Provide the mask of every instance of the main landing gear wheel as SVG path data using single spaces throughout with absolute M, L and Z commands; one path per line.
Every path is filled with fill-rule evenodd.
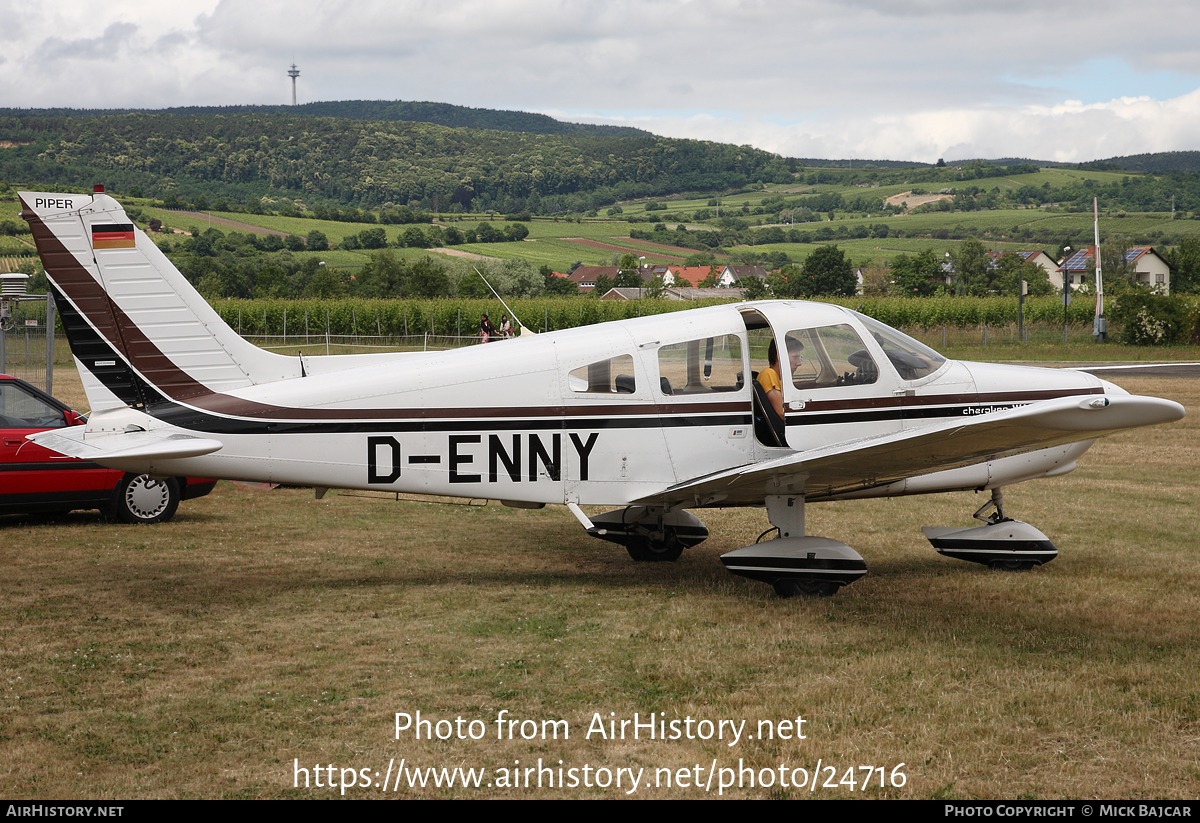
M 782 598 L 807 597 L 831 597 L 840 589 L 840 584 L 827 582 L 801 580 L 801 579 L 788 578 L 777 580 L 774 584 L 774 588 L 777 595 Z
M 672 562 L 678 559 L 682 554 L 684 547 L 673 530 L 666 531 L 662 540 L 656 540 L 648 538 L 636 539 L 626 544 L 628 554 L 636 562 Z
M 1034 561 L 1004 560 L 993 560 L 990 564 L 990 569 L 1001 571 L 1028 571 L 1041 564 Z
M 117 485 L 112 503 L 113 513 L 122 521 L 128 523 L 154 523 L 165 522 L 171 519 L 177 510 L 181 497 L 178 481 L 174 478 L 155 479 L 146 474 L 135 475 L 127 474 Z

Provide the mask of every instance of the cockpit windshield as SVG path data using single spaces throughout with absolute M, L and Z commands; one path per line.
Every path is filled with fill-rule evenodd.
M 934 350 L 899 331 L 860 313 L 854 312 L 881 347 L 903 380 L 916 380 L 934 373 L 946 362 L 945 358 Z

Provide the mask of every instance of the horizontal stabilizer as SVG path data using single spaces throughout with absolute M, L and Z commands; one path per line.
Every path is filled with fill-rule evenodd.
M 222 443 L 213 439 L 193 437 L 176 433 L 164 434 L 147 431 L 88 433 L 85 427 L 73 427 L 66 429 L 50 430 L 31 435 L 27 439 L 41 446 L 71 457 L 102 463 L 113 460 L 138 459 L 166 460 L 202 456 L 222 449 Z

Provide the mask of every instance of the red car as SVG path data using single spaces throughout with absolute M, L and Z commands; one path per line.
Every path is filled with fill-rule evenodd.
M 103 467 L 91 462 L 66 457 L 26 440 L 26 435 L 45 430 L 85 424 L 85 418 L 51 396 L 22 380 L 0 374 L 0 433 L 3 441 L 0 450 L 0 513 L 64 512 L 77 509 L 99 509 L 130 523 L 163 523 L 173 517 L 180 501 L 207 495 L 215 487 L 216 480 L 200 478 L 175 478 L 155 479 L 145 474 L 137 475 Z

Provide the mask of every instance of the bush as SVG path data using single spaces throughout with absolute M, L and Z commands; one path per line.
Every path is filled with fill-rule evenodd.
M 1111 318 L 1121 327 L 1120 342 L 1131 345 L 1173 345 L 1188 342 L 1195 332 L 1196 319 L 1187 302 L 1176 297 L 1161 296 L 1142 292 L 1130 292 L 1120 296 L 1119 301 L 1111 312 Z

